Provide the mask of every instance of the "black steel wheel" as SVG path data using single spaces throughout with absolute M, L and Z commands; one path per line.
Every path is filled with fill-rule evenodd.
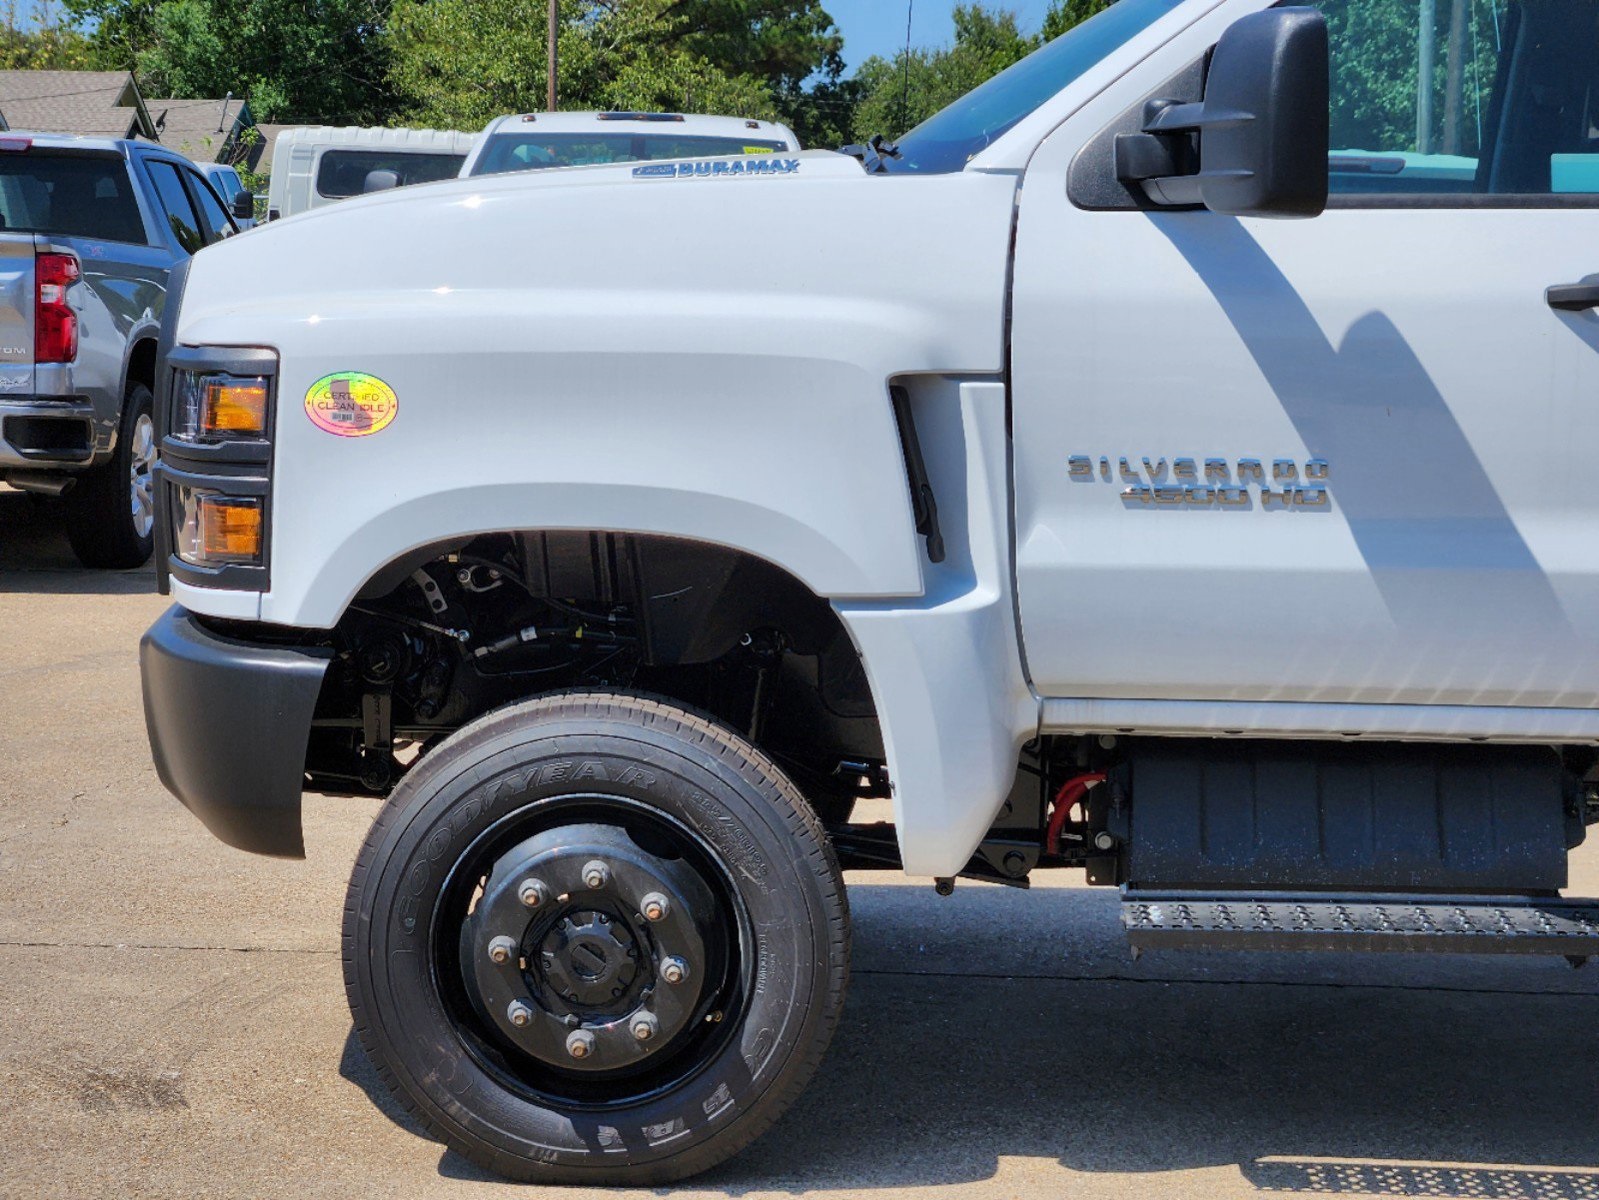
M 655 1184 L 683 1178 L 734 1155 L 775 1121 L 814 1073 L 837 1021 L 847 976 L 848 915 L 838 866 L 816 817 L 784 773 L 730 730 L 661 700 L 625 694 L 570 692 L 491 713 L 436 748 L 401 782 L 376 821 L 352 873 L 343 931 L 346 985 L 360 1040 L 394 1094 L 438 1137 L 471 1159 L 509 1178 L 548 1183 Z

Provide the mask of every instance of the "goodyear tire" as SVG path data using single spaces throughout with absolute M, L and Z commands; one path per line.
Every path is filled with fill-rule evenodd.
M 133 382 L 127 389 L 116 445 L 111 460 L 83 476 L 65 495 L 68 538 L 76 556 L 85 567 L 126 570 L 144 565 L 153 553 L 155 512 L 154 471 L 157 456 L 152 393 L 143 383 Z
M 498 1174 L 528 1182 L 652 1185 L 684 1178 L 732 1156 L 767 1129 L 801 1091 L 819 1064 L 839 1016 L 847 977 L 848 913 L 837 862 L 813 813 L 779 768 L 730 731 L 664 701 L 616 693 L 568 693 L 533 700 L 491 714 L 449 738 L 406 776 L 374 823 L 349 882 L 343 941 L 346 986 L 359 1038 L 386 1083 L 410 1112 L 449 1147 Z

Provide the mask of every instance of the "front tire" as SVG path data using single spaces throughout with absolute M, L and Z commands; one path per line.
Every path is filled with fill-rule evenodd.
M 83 476 L 66 494 L 67 535 L 75 554 L 86 567 L 106 569 L 129 569 L 141 566 L 150 559 L 154 544 L 154 469 L 157 457 L 157 442 L 153 416 L 154 396 L 144 383 L 133 382 L 128 386 L 116 446 L 111 460 Z
M 525 702 L 489 715 L 450 737 L 405 777 L 375 822 L 351 875 L 343 937 L 346 986 L 359 1038 L 390 1089 L 435 1135 L 466 1157 L 506 1177 L 529 1182 L 655 1185 L 684 1178 L 732 1156 L 767 1129 L 799 1094 L 820 1062 L 840 1013 L 847 976 L 848 912 L 837 861 L 814 814 L 782 771 L 733 732 L 661 700 L 613 693 L 570 693 Z

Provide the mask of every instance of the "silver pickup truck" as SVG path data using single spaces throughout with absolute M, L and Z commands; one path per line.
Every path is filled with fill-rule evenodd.
M 170 272 L 202 247 L 239 232 L 235 220 L 191 162 L 156 145 L 130 141 L 9 132 L 0 134 L 0 483 L 65 499 L 70 544 L 85 566 L 135 568 L 152 554 L 155 516 L 152 479 L 156 450 L 152 416 L 157 341 Z

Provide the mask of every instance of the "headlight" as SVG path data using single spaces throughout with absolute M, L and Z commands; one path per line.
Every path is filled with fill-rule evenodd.
M 197 566 L 212 567 L 229 564 L 258 565 L 263 561 L 263 510 L 261 497 L 233 497 L 186 487 L 179 487 L 175 490 L 174 543 L 178 558 Z
M 268 377 L 180 371 L 174 377 L 172 428 L 173 435 L 193 441 L 206 442 L 239 439 L 260 439 L 266 436 L 270 410 L 270 381 Z
M 167 345 L 158 369 L 156 412 L 162 433 L 157 478 L 162 517 L 157 523 L 160 582 L 164 592 L 172 579 L 191 587 L 264 592 L 270 587 L 271 495 L 279 363 L 276 351 L 265 347 Z M 175 276 L 181 285 L 186 270 L 180 267 Z

